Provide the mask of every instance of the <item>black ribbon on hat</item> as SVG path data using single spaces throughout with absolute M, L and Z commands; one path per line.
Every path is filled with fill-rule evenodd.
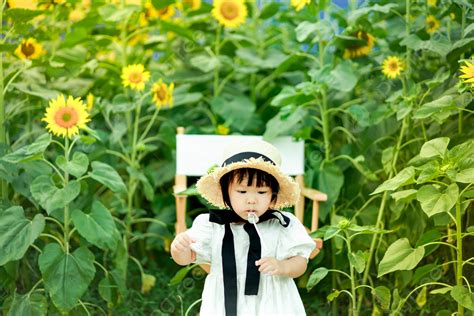
M 245 295 L 257 295 L 259 289 L 260 273 L 254 262 L 261 258 L 261 244 L 259 236 L 253 224 L 244 220 L 236 213 L 232 210 L 211 210 L 209 220 L 215 223 L 225 225 L 225 233 L 223 238 L 221 254 L 222 260 L 224 286 L 225 308 L 227 316 L 232 316 L 237 315 L 237 277 L 234 242 L 233 235 L 231 230 L 230 223 L 240 222 L 244 222 L 244 229 L 249 236 L 250 245 L 248 251 L 245 290 Z M 267 210 L 259 219 L 259 223 L 272 219 L 278 219 L 280 224 L 284 227 L 289 227 L 290 219 L 279 211 L 273 210 Z
M 232 163 L 244 161 L 244 160 L 252 158 L 257 158 L 255 159 L 261 158 L 266 162 L 270 162 L 271 164 L 276 165 L 271 159 L 264 155 L 260 153 L 254 152 L 241 152 L 237 154 L 230 157 L 223 162 L 221 166 L 223 167 Z

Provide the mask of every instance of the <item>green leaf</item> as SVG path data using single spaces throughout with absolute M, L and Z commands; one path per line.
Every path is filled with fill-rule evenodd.
M 362 17 L 366 16 L 370 13 L 374 12 L 378 12 L 386 14 L 390 12 L 393 8 L 397 8 L 397 4 L 392 3 L 390 4 L 386 4 L 381 6 L 377 4 L 366 7 L 360 8 L 349 12 L 347 19 L 349 24 L 353 25 Z
M 264 20 L 268 19 L 275 15 L 278 12 L 281 5 L 280 3 L 272 2 L 265 5 L 260 13 L 259 18 L 259 19 Z
M 430 102 L 423 104 L 414 114 L 413 118 L 417 120 L 422 119 L 433 118 L 440 123 L 450 116 L 452 111 L 459 111 L 455 104 L 455 100 L 454 96 L 450 95 L 445 95 L 440 98 Z
M 321 267 L 313 271 L 308 280 L 306 287 L 307 291 L 309 291 L 322 280 L 327 276 L 328 272 L 329 272 L 327 268 Z
M 195 269 L 196 265 L 194 264 L 182 268 L 173 276 L 169 282 L 170 287 L 171 286 L 179 284 L 194 267 Z
M 37 138 L 35 142 L 27 146 L 23 147 L 19 149 L 14 152 L 8 154 L 1 158 L 3 160 L 12 163 L 18 163 L 23 162 L 34 159 L 41 159 L 44 152 L 51 142 L 51 134 L 43 134 Z
M 252 119 L 254 115 L 256 107 L 255 103 L 250 99 L 246 96 L 240 95 L 225 95 L 216 97 L 211 100 L 211 107 L 213 111 L 223 118 L 226 122 L 228 126 L 232 126 L 235 130 L 243 131 L 252 123 Z
M 405 46 L 412 49 L 416 51 L 421 50 L 427 50 L 437 54 L 444 57 L 450 52 L 451 48 L 450 42 L 446 38 L 442 37 L 435 39 L 434 38 L 425 41 L 420 39 L 417 35 L 411 34 L 403 39 L 400 43 L 400 45 Z
M 358 76 L 351 62 L 347 61 L 343 61 L 337 65 L 335 69 L 330 72 L 329 76 L 326 81 L 327 85 L 332 88 L 343 92 L 347 92 L 352 91 L 356 84 L 358 80 Z
M 267 122 L 265 132 L 263 136 L 266 141 L 270 140 L 275 138 L 279 136 L 286 136 L 290 135 L 294 132 L 301 127 L 303 119 L 307 116 L 307 109 L 302 107 L 298 107 L 294 110 L 290 110 L 291 112 L 287 116 L 288 108 L 284 107 L 280 109 L 280 112 Z
M 423 144 L 423 145 L 420 151 L 420 157 L 425 158 L 430 158 L 436 156 L 443 158 L 446 152 L 450 139 L 447 137 L 441 137 L 439 138 L 433 139 Z
M 348 254 L 349 261 L 354 268 L 355 268 L 358 273 L 362 273 L 365 269 L 365 266 L 366 262 L 364 253 L 360 250 L 359 249 L 356 253 L 352 253 L 352 252 Z
M 15 292 L 12 298 L 5 302 L 4 309 L 6 306 L 6 316 L 42 316 L 47 314 L 47 309 L 48 305 L 47 302 L 46 297 L 39 293 L 29 293 L 22 295 Z
M 425 250 L 423 246 L 412 248 L 407 238 L 397 239 L 392 245 L 390 245 L 378 267 L 378 278 L 386 274 L 394 271 L 403 270 L 411 270 L 420 262 L 424 255 Z
M 470 292 L 467 288 L 461 285 L 455 285 L 451 290 L 451 296 L 457 303 L 466 308 L 472 311 L 474 311 L 474 294 Z
M 101 183 L 116 193 L 126 193 L 127 189 L 122 179 L 115 169 L 109 165 L 105 163 L 97 161 L 91 163 L 93 171 L 88 173 L 92 178 Z
M 326 193 L 328 196 L 328 200 L 320 205 L 320 213 L 321 219 L 325 219 L 333 205 L 334 205 L 338 198 L 342 187 L 344 183 L 344 176 L 339 166 L 335 164 L 331 163 L 324 163 L 323 167 L 320 171 L 318 178 L 318 187 L 321 191 Z
M 329 226 L 325 232 L 324 235 L 324 241 L 328 240 L 332 238 L 336 235 L 341 231 L 337 226 Z
M 396 176 L 392 178 L 387 180 L 379 186 L 377 187 L 375 191 L 370 194 L 372 195 L 377 194 L 381 192 L 388 191 L 392 191 L 397 189 L 400 187 L 410 184 L 414 182 L 415 169 L 412 165 L 400 171 Z
M 320 41 L 320 40 L 325 41 L 329 41 L 334 34 L 334 31 L 330 22 L 326 20 L 321 20 L 315 23 L 307 21 L 302 22 L 297 26 L 295 30 L 297 39 L 300 42 L 307 40 L 309 36 L 312 43 Z
M 452 287 L 442 287 L 444 288 L 440 288 L 430 291 L 430 294 L 444 294 L 450 291 L 451 291 Z
M 409 190 L 404 190 L 392 193 L 391 196 L 394 200 L 398 202 L 399 201 L 407 202 L 412 200 L 416 198 L 417 190 L 413 189 L 407 189 Z
M 87 171 L 89 163 L 88 156 L 81 152 L 75 152 L 72 160 L 66 161 L 65 157 L 61 155 L 57 157 L 56 162 L 59 168 L 66 172 L 75 176 L 75 177 L 79 177 L 83 175 Z
M 24 215 L 24 209 L 20 206 L 13 206 L 0 212 L 0 266 L 1 266 L 10 261 L 21 259 L 24 255 L 29 247 L 44 230 L 45 223 L 44 216 L 40 214 L 36 214 L 32 221 L 28 220 Z
M 469 168 L 462 170 L 455 174 L 455 180 L 456 182 L 465 183 L 473 183 L 474 181 L 474 168 Z
M 327 300 L 330 302 L 331 302 L 339 296 L 341 292 L 337 290 L 335 290 L 335 291 L 331 293 L 327 296 Z
M 62 208 L 71 202 L 79 195 L 80 191 L 80 183 L 74 180 L 69 182 L 64 188 L 58 189 L 53 182 L 51 176 L 43 175 L 38 177 L 31 183 L 30 190 L 34 199 L 46 210 L 48 214 L 49 214 L 56 209 Z
M 138 12 L 141 9 L 140 6 L 126 6 L 122 8 L 121 8 L 116 5 L 112 4 L 107 4 L 109 5 L 100 6 L 98 10 L 99 13 L 104 20 L 108 22 L 115 22 L 126 21 L 134 12 Z
M 45 11 L 38 10 L 34 10 L 15 8 L 11 8 L 5 11 L 5 17 L 10 19 L 15 23 L 22 23 L 30 21 L 35 17 L 42 14 Z
M 379 286 L 372 290 L 372 294 L 378 303 L 379 303 L 383 310 L 387 310 L 390 308 L 391 296 L 390 290 L 387 287 L 383 286 Z
M 427 288 L 425 285 L 420 292 L 418 294 L 416 298 L 416 302 L 418 306 L 418 307 L 423 308 L 423 306 L 425 306 L 427 302 Z
M 450 211 L 455 204 L 459 194 L 459 190 L 457 185 L 454 183 L 450 185 L 444 190 L 440 192 L 437 188 L 432 185 L 425 185 L 419 189 L 417 195 L 417 199 L 420 203 L 423 211 L 425 212 L 428 217 L 430 217 L 436 214 Z
M 112 216 L 107 208 L 103 204 L 96 200 L 94 200 L 91 211 L 88 215 L 80 210 L 75 210 L 72 214 L 72 220 L 80 235 L 84 237 L 90 243 L 102 249 L 107 249 L 113 250 L 116 248 L 117 242 L 115 231 L 116 227 Z
M 63 312 L 67 312 L 74 307 L 80 298 L 86 291 L 96 272 L 94 265 L 94 254 L 85 247 L 78 248 L 73 253 L 65 253 L 63 249 L 56 243 L 52 243 L 45 246 L 39 257 L 38 263 L 44 282 L 46 289 L 49 293 L 53 302 L 57 308 Z
M 197 55 L 193 57 L 190 60 L 191 65 L 205 73 L 210 72 L 214 70 L 219 68 L 220 64 L 219 59 L 216 58 L 212 56 L 206 55 Z
M 273 106 L 283 106 L 292 104 L 294 102 L 296 98 L 298 93 L 294 87 L 290 86 L 285 86 L 280 92 L 280 93 L 273 98 L 270 104 Z

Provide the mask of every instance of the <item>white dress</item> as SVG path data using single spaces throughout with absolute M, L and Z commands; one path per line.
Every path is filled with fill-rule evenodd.
M 293 279 L 288 277 L 274 276 L 261 273 L 258 295 L 244 295 L 245 286 L 247 259 L 247 254 L 249 246 L 249 237 L 242 224 L 231 223 L 230 226 L 233 234 L 237 274 L 237 314 L 243 316 L 306 315 L 304 307 Z M 225 315 L 224 290 L 221 251 L 222 241 L 226 226 L 209 221 L 209 214 L 200 214 L 194 221 L 192 226 L 187 232 L 192 239 L 196 241 L 191 247 L 196 253 L 196 263 L 206 263 L 211 264 L 211 270 L 206 279 L 202 296 L 200 316 L 214 316 Z M 293 214 L 286 212 L 281 213 L 290 218 L 290 224 L 286 228 L 281 225 L 278 219 L 271 219 L 258 224 L 258 228 L 261 234 L 262 257 L 274 257 L 280 261 L 294 256 L 301 256 L 307 259 L 315 246 L 313 239 L 308 234 L 305 228 Z

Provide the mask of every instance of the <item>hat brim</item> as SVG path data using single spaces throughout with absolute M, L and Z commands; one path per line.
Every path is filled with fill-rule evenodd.
M 273 176 L 279 182 L 279 190 L 276 202 L 273 208 L 280 209 L 292 206 L 296 204 L 300 195 L 300 190 L 299 186 L 292 177 L 283 174 L 277 166 L 260 158 L 250 158 L 221 167 L 214 169 L 212 173 L 201 177 L 196 184 L 197 190 L 210 204 L 221 209 L 229 208 L 225 204 L 223 199 L 221 187 L 219 182 L 222 176 L 231 171 L 242 168 L 251 168 L 264 171 Z

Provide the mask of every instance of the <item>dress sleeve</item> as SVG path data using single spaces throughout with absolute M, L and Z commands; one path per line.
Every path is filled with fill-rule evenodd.
M 191 244 L 191 248 L 196 254 L 196 259 L 193 263 L 203 264 L 201 263 L 211 264 L 211 257 L 212 249 L 211 242 L 213 230 L 212 224 L 209 220 L 209 214 L 202 214 L 196 217 L 191 228 L 187 230 L 187 233 L 190 238 L 197 242 Z
M 296 256 L 302 256 L 308 260 L 311 253 L 316 246 L 314 240 L 310 237 L 305 228 L 302 224 L 293 214 L 286 212 L 283 213 L 290 218 L 290 223 L 288 227 L 284 228 L 280 235 L 279 244 L 277 251 L 277 259 L 280 260 L 288 259 L 288 258 Z

